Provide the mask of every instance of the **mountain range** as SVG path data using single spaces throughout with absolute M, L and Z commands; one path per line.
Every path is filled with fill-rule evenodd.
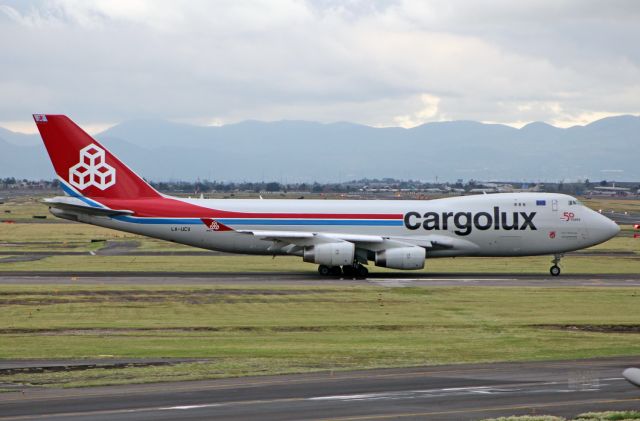
M 462 121 L 428 123 L 414 128 L 377 128 L 351 123 L 336 123 L 326 124 L 303 121 L 286 121 L 270 122 L 248 121 L 221 126 L 200 126 L 176 123 L 163 120 L 139 120 L 123 122 L 96 135 L 97 139 L 145 178 L 157 181 L 204 179 L 222 181 L 332 182 L 356 179 L 393 177 L 399 179 L 454 181 L 458 179 L 532 181 L 549 181 L 589 179 L 593 181 L 600 180 L 633 181 L 640 180 L 640 116 L 625 115 L 601 119 L 585 126 L 558 128 L 542 122 L 534 122 L 519 129 L 504 125 Z M 0 176 L 33 179 L 51 179 L 55 176 L 39 136 L 17 133 L 0 128 Z

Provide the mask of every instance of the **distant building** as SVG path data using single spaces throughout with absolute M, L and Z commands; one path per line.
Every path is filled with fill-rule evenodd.
M 628 196 L 631 192 L 630 188 L 621 187 L 617 187 L 615 185 L 611 186 L 598 186 L 594 187 L 593 195 L 612 196 Z

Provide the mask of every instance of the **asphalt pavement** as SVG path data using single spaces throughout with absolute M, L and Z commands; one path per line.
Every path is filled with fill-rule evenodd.
M 640 409 L 640 390 L 623 379 L 621 374 L 624 369 L 640 363 L 640 357 L 565 361 L 457 365 L 343 372 L 325 372 L 313 374 L 257 377 L 204 381 L 102 387 L 78 389 L 49 389 L 27 388 L 21 391 L 0 394 L 0 420 L 33 419 L 72 420 L 100 420 L 249 419 L 272 420 L 330 419 L 339 420 L 384 419 L 476 420 L 483 418 L 519 414 L 545 414 L 573 416 L 587 411 Z
M 312 285 L 343 286 L 366 285 L 393 287 L 426 286 L 436 287 L 441 286 L 490 286 L 521 287 L 526 286 L 549 287 L 569 287 L 573 286 L 606 287 L 640 287 L 640 274 L 565 274 L 555 277 L 545 274 L 538 275 L 522 274 L 494 274 L 488 273 L 480 274 L 450 273 L 444 274 L 432 273 L 390 272 L 370 274 L 366 279 L 359 280 L 340 278 L 323 277 L 313 272 L 193 272 L 78 272 L 74 271 L 56 272 L 21 272 L 0 272 L 0 284 L 55 284 L 78 285 L 106 284 L 121 285 L 218 285 L 240 284 L 281 285 Z

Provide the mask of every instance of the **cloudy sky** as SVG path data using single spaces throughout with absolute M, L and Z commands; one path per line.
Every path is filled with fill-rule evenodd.
M 19 131 L 34 131 L 29 115 L 36 112 L 66 113 L 93 132 L 128 119 L 159 118 L 198 124 L 217 125 L 252 119 L 269 121 L 295 119 L 325 122 L 347 121 L 376 126 L 413 126 L 432 121 L 467 119 L 520 126 L 535 120 L 565 127 L 589 122 L 613 114 L 640 114 L 640 1 L 540 0 L 444 1 L 338 1 L 252 0 L 248 1 L 104 0 L 0 0 L 0 126 Z

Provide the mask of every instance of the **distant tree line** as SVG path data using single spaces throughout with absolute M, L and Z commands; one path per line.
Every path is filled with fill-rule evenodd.
M 577 195 L 585 194 L 597 186 L 608 186 L 613 183 L 603 180 L 594 183 L 587 179 L 579 182 L 529 183 L 506 181 L 489 183 L 475 180 L 436 183 L 413 180 L 399 180 L 391 178 L 354 180 L 340 183 L 281 183 L 273 181 L 267 182 L 226 182 L 205 180 L 189 181 L 176 181 L 148 182 L 157 190 L 169 193 L 201 194 L 214 193 L 224 193 L 231 194 L 235 192 L 270 193 L 280 192 L 284 193 L 297 192 L 326 193 L 330 194 L 378 192 L 391 191 L 436 193 L 439 191 L 444 192 L 462 193 L 480 190 L 495 191 L 524 190 L 531 189 L 536 191 L 555 192 Z M 0 189 L 5 190 L 19 189 L 28 190 L 59 190 L 59 180 L 31 180 L 8 177 L 0 179 Z M 640 189 L 640 182 L 615 182 L 616 186 L 629 188 L 634 192 Z

